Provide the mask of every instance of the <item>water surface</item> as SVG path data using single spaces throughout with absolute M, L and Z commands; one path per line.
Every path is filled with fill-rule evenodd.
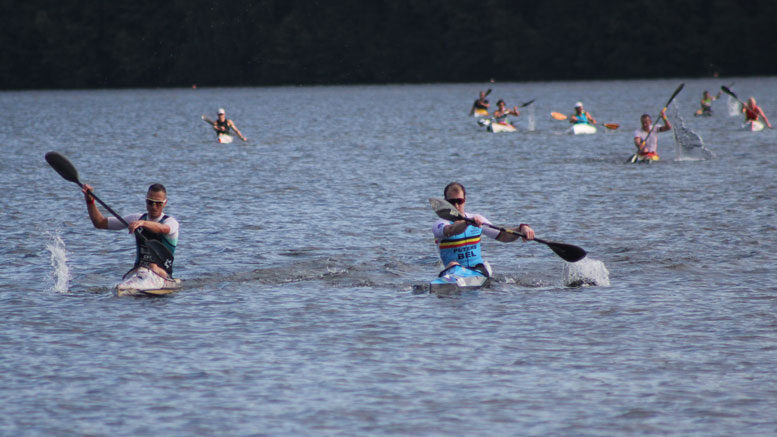
M 669 132 L 659 136 L 660 163 L 626 166 L 641 113 L 655 115 L 681 80 L 382 86 L 3 92 L 0 101 L 10 111 L 0 129 L 5 159 L 0 161 L 2 247 L 0 257 L 0 434 L 9 435 L 262 435 L 606 435 L 622 434 L 765 435 L 777 431 L 777 315 L 775 197 L 777 189 L 776 131 L 750 133 L 739 130 L 740 118 L 729 116 L 725 96 L 714 104 L 714 117 L 692 118 L 703 90 L 731 83 L 742 99 L 754 94 L 768 115 L 777 120 L 777 84 L 774 78 L 687 81 L 677 110 L 717 157 L 700 161 L 675 161 L 675 141 Z M 483 242 L 497 279 L 486 291 L 443 299 L 416 292 L 440 270 L 430 229 L 435 217 L 426 202 L 453 179 L 467 185 L 469 208 L 502 225 L 531 224 L 539 237 L 581 245 L 608 271 L 609 286 L 566 287 L 564 263 L 542 244 Z M 116 298 L 110 290 L 133 260 L 134 243 L 129 234 L 92 229 L 78 187 L 60 178 L 42 159 L 52 149 L 67 155 L 104 201 L 124 214 L 142 210 L 146 186 L 157 181 L 168 186 L 168 212 L 182 223 L 175 273 L 185 281 L 184 291 L 164 299 Z M 518 119 L 519 133 L 487 134 L 466 113 L 479 88 L 490 87 L 511 106 L 536 98 Z M 578 99 L 600 122 L 619 123 L 621 128 L 583 137 L 565 134 L 568 124 L 550 119 L 550 111 L 569 112 Z M 199 116 L 223 107 L 250 141 L 220 146 Z

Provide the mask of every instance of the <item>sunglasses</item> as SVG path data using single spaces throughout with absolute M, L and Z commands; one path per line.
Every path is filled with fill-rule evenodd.
M 146 199 L 146 204 L 150 206 L 162 206 L 166 201 L 167 200 L 160 201 L 147 198 Z
M 465 199 L 461 198 L 457 198 L 453 199 L 447 199 L 445 200 L 454 205 L 463 204 L 465 201 Z

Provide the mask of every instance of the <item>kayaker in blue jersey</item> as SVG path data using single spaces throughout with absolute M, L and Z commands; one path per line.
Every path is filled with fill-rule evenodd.
M 453 222 L 441 219 L 434 224 L 433 232 L 445 270 L 457 264 L 474 270 L 478 270 L 486 276 L 489 274 L 481 254 L 481 247 L 480 242 L 482 234 L 502 242 L 512 242 L 519 238 L 518 235 L 482 226 L 485 222 L 491 224 L 486 218 L 478 214 L 465 213 L 466 191 L 462 184 L 453 181 L 444 188 L 444 199 L 453 205 L 461 214 L 475 221 L 475 226 L 463 220 Z M 512 229 L 523 234 L 523 241 L 534 239 L 534 231 L 527 224 L 522 224 Z
M 161 184 L 156 183 L 150 186 L 146 195 L 146 213 L 131 214 L 123 217 L 129 225 L 129 232 L 134 233 L 136 229 L 141 228 L 144 236 L 150 240 L 158 240 L 173 253 L 177 245 L 179 232 L 179 223 L 175 218 L 165 215 L 163 211 L 167 203 L 166 188 Z M 128 229 L 125 225 L 115 217 L 105 217 L 96 206 L 94 197 L 90 194 L 92 187 L 85 183 L 82 188 L 85 198 L 89 216 L 95 228 L 113 230 Z M 133 268 L 144 266 L 149 268 L 163 278 L 168 278 L 168 273 L 172 273 L 172 266 L 167 270 L 155 263 L 151 262 L 149 252 L 142 239 L 136 237 L 136 260 Z
M 220 108 L 217 113 L 217 119 L 213 125 L 213 129 L 219 134 L 229 134 L 231 128 L 240 137 L 243 142 L 248 141 L 242 134 L 231 119 L 227 119 L 223 108 Z
M 595 119 L 591 114 L 584 110 L 582 102 L 577 102 L 574 106 L 574 114 L 569 117 L 570 123 L 575 124 L 590 124 L 592 125 L 598 123 Z
M 508 118 L 509 115 L 519 116 L 520 113 L 515 105 L 512 109 L 507 109 L 504 100 L 500 99 L 497 103 L 497 108 L 493 114 L 494 121 L 501 124 L 511 124 Z

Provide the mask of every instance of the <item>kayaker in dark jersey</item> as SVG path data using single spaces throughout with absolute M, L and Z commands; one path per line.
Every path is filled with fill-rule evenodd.
M 229 134 L 230 130 L 232 130 L 240 137 L 243 142 L 248 141 L 242 134 L 231 119 L 227 119 L 223 108 L 219 108 L 217 115 L 217 120 L 214 122 L 213 127 L 217 134 Z
M 488 227 L 483 227 L 483 223 L 490 223 L 486 218 L 478 214 L 465 213 L 466 191 L 462 184 L 456 182 L 452 182 L 444 188 L 444 199 L 450 203 L 464 216 L 473 220 L 475 224 L 471 224 L 464 220 L 452 222 L 442 219 L 438 220 L 433 227 L 433 232 L 445 270 L 455 265 L 460 265 L 475 270 L 481 271 L 484 275 L 489 276 L 481 256 L 480 241 L 480 235 L 484 234 L 501 242 L 511 242 L 516 240 L 520 237 L 515 234 L 504 232 Z M 523 224 L 511 229 L 520 232 L 523 236 L 524 241 L 534 239 L 534 232 L 529 225 Z
M 91 195 L 92 187 L 85 183 L 82 188 L 85 198 L 89 216 L 95 228 L 113 230 L 129 229 L 129 233 L 134 233 L 135 229 L 141 228 L 144 236 L 150 240 L 158 240 L 173 254 L 177 245 L 179 229 L 179 224 L 175 218 L 165 215 L 163 211 L 167 203 L 166 188 L 161 184 L 154 184 L 149 187 L 146 196 L 146 213 L 131 214 L 123 217 L 125 221 L 130 224 L 128 229 L 120 220 L 114 217 L 104 217 L 97 207 L 94 199 Z M 147 267 L 162 278 L 168 278 L 168 273 L 172 273 L 172 265 L 163 268 L 150 260 L 149 252 L 143 240 L 136 236 L 136 258 L 134 268 L 140 266 Z
M 490 106 L 489 102 L 486 98 L 487 93 L 484 91 L 480 91 L 479 98 L 474 101 L 472 108 L 469 115 L 479 115 L 483 116 L 488 114 L 488 110 Z
M 583 109 L 583 102 L 577 102 L 574 107 L 574 114 L 569 117 L 570 123 L 575 124 L 588 124 L 593 125 L 597 123 L 594 117 L 589 113 Z
M 769 121 L 762 109 L 757 105 L 754 97 L 750 97 L 747 101 L 745 105 L 743 106 L 742 111 L 745 115 L 745 123 L 756 121 L 760 118 L 762 118 L 766 125 L 770 128 L 773 128 Z
M 716 96 L 712 96 L 706 89 L 703 93 L 700 103 L 701 108 L 695 112 L 695 116 L 712 116 L 712 102 L 720 97 L 721 93 L 720 91 Z

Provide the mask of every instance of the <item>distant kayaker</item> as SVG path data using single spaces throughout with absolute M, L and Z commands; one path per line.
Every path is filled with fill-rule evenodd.
M 570 123 L 575 124 L 590 124 L 592 125 L 598 123 L 595 119 L 591 114 L 584 110 L 582 102 L 577 102 L 574 106 L 574 114 L 569 117 Z
M 518 235 L 482 226 L 485 223 L 490 223 L 486 218 L 478 214 L 465 213 L 466 191 L 462 184 L 456 182 L 452 182 L 444 188 L 444 199 L 450 203 L 464 216 L 473 220 L 477 224 L 473 226 L 464 220 L 452 222 L 441 218 L 434 224 L 433 232 L 443 265 L 447 269 L 455 265 L 460 265 L 474 270 L 478 270 L 486 276 L 490 276 L 481 255 L 481 233 L 502 242 L 512 242 L 519 238 Z M 511 229 L 523 234 L 523 241 L 534 239 L 534 232 L 529 225 L 523 224 Z
M 634 132 L 634 144 L 638 150 L 637 154 L 640 159 L 658 159 L 657 148 L 658 137 L 656 133 L 669 131 L 672 127 L 666 116 L 666 108 L 663 108 L 660 115 L 663 121 L 663 125 L 654 129 L 650 115 L 644 114 L 640 117 L 641 127 Z M 653 133 L 650 132 L 652 128 Z
M 743 106 L 742 111 L 745 115 L 745 123 L 750 123 L 754 121 L 758 121 L 759 117 L 762 118 L 766 125 L 770 128 L 773 128 L 769 121 L 762 109 L 757 105 L 754 97 L 750 97 L 747 101 L 745 105 Z
M 706 89 L 703 93 L 700 103 L 701 108 L 695 112 L 695 116 L 712 116 L 712 102 L 720 97 L 721 93 L 720 90 L 716 96 L 712 96 Z
M 489 102 L 486 98 L 488 92 L 484 91 L 480 91 L 479 96 L 474 102 L 469 115 L 478 115 L 482 116 L 487 115 L 490 106 Z
M 136 229 L 141 228 L 141 233 L 149 240 L 158 240 L 173 254 L 177 245 L 179 232 L 179 224 L 176 219 L 163 213 L 167 200 L 166 189 L 162 184 L 156 183 L 149 187 L 146 196 L 146 213 L 135 213 L 123 217 L 129 225 L 129 232 L 134 233 Z M 89 216 L 95 228 L 101 229 L 116 230 L 127 229 L 125 225 L 115 217 L 105 217 L 96 206 L 94 197 L 90 193 L 92 187 L 85 183 L 82 188 L 86 202 Z M 133 269 L 144 265 L 163 278 L 168 278 L 168 271 L 172 273 L 172 265 L 167 270 L 151 261 L 151 255 L 143 240 L 136 236 L 136 257 Z
M 512 109 L 506 108 L 505 100 L 499 99 L 497 103 L 497 108 L 493 114 L 494 121 L 501 124 L 511 124 L 508 118 L 509 115 L 519 116 L 520 113 L 515 105 Z
M 242 134 L 231 119 L 227 119 L 223 108 L 219 108 L 217 114 L 217 120 L 213 124 L 213 128 L 217 134 L 229 134 L 231 128 L 240 137 L 243 142 L 248 141 Z

